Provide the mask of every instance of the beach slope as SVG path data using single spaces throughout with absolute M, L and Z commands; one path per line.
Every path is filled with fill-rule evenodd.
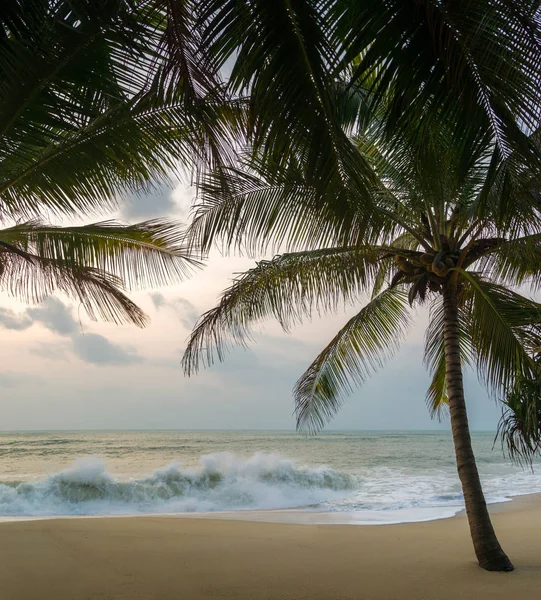
M 494 522 L 502 544 L 516 565 L 516 571 L 510 574 L 486 573 L 476 566 L 464 516 L 423 523 L 381 526 L 305 525 L 166 517 L 68 519 L 0 523 L 0 580 L 3 600 L 195 600 L 213 598 L 233 598 L 243 600 L 429 600 L 538 598 L 541 587 L 541 499 L 531 495 L 493 509 Z

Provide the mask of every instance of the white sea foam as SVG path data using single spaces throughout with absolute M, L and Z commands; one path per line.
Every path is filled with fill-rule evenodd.
M 334 498 L 338 499 L 357 485 L 355 477 L 324 467 L 303 467 L 275 455 L 257 454 L 246 460 L 227 453 L 202 456 L 200 466 L 196 468 L 183 468 L 177 462 L 156 470 L 148 477 L 124 481 L 109 474 L 103 461 L 95 457 L 78 460 L 69 468 L 34 482 L 0 484 L 0 514 L 6 516 L 34 516 L 100 514 L 170 513 L 254 509 L 271 509 L 314 505 Z

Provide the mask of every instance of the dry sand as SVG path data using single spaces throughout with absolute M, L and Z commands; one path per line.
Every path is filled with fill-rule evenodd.
M 252 600 L 283 599 L 294 600 L 436 600 L 541 599 L 541 497 L 529 496 L 492 508 L 495 527 L 502 543 L 517 568 L 514 573 L 487 573 L 476 566 L 464 516 L 424 523 L 377 526 L 305 525 L 166 517 L 67 519 L 0 523 L 0 600 L 195 600 L 213 598 Z

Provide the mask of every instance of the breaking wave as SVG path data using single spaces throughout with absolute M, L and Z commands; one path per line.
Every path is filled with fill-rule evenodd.
M 246 460 L 231 454 L 221 453 L 202 457 L 198 468 L 184 468 L 178 463 L 172 463 L 141 479 L 122 480 L 107 472 L 105 463 L 97 457 L 79 459 L 68 469 L 51 474 L 38 481 L 28 482 L 5 482 L 0 485 L 0 515 L 11 516 L 96 515 L 113 514 L 146 514 L 219 511 L 250 509 L 272 509 L 302 507 L 341 498 L 358 484 L 355 477 L 326 467 L 298 467 L 293 461 L 269 454 L 256 454 Z

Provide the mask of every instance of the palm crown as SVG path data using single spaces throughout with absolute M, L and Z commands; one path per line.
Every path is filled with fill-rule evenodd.
M 513 186 L 513 211 L 498 203 L 503 183 L 497 173 L 491 173 L 490 146 L 481 147 L 465 168 L 459 162 L 444 127 L 429 133 L 420 152 L 405 141 L 386 150 L 375 141 L 355 139 L 363 158 L 372 165 L 379 184 L 374 190 L 373 223 L 363 229 L 363 238 L 344 240 L 338 231 L 339 244 L 279 255 L 238 277 L 223 295 L 219 305 L 204 315 L 190 338 L 184 362 L 188 374 L 197 369 L 200 363 L 211 363 L 216 353 L 221 358 L 228 339 L 244 342 L 252 322 L 274 316 L 286 330 L 315 311 L 334 311 L 343 303 L 360 304 L 368 295 L 369 302 L 352 318 L 308 368 L 295 387 L 298 424 L 318 429 L 333 415 L 354 382 L 361 383 L 397 347 L 412 319 L 411 306 L 426 303 L 430 308 L 430 321 L 426 335 L 425 359 L 434 376 L 428 394 L 430 409 L 436 412 L 446 400 L 442 299 L 443 288 L 453 286 L 456 290 L 462 361 L 476 365 L 481 377 L 497 395 L 511 388 L 518 376 L 531 376 L 536 367 L 528 349 L 533 347 L 541 320 L 541 305 L 513 290 L 524 283 L 540 285 L 541 225 L 538 205 L 530 201 L 539 191 L 539 184 L 523 171 L 520 185 Z M 228 239 L 253 239 L 264 223 L 280 231 L 281 243 L 296 243 L 299 229 L 310 234 L 312 242 L 329 241 L 334 233 L 305 200 L 317 197 L 317 188 L 311 188 L 300 171 L 284 173 L 282 186 L 250 174 L 231 173 L 226 186 L 231 194 L 218 201 L 209 181 L 209 203 L 200 206 L 190 231 L 203 244 L 220 219 L 221 233 Z M 292 219 L 296 205 L 307 207 L 298 223 Z M 289 203 L 280 218 L 276 213 L 286 195 Z M 366 207 L 358 219 L 366 221 Z

